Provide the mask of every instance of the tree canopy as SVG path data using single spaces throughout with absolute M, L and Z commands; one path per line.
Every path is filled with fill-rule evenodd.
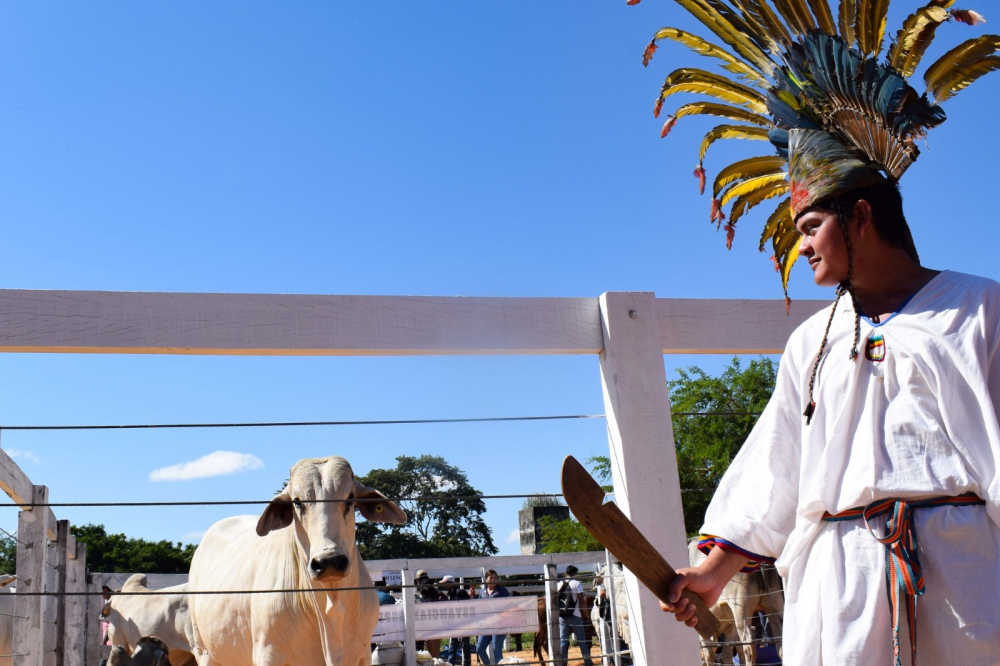
M 706 509 L 723 475 L 749 435 L 774 390 L 777 366 L 773 360 L 763 357 L 752 360 L 744 367 L 739 358 L 735 357 L 718 378 L 710 376 L 696 366 L 678 370 L 678 378 L 670 382 L 671 410 L 679 414 L 706 414 L 701 416 L 678 415 L 673 422 L 676 453 L 687 534 L 697 534 L 703 523 Z
M 490 555 L 498 552 L 492 538 L 492 531 L 482 518 L 487 508 L 482 499 L 437 499 L 433 501 L 405 501 L 400 503 L 409 518 L 404 526 L 395 526 L 364 521 L 357 524 L 357 543 L 364 559 L 387 559 L 405 557 L 444 557 Z M 357 477 L 359 481 L 391 498 L 407 497 L 440 498 L 474 497 L 483 494 L 469 483 L 466 473 L 439 456 L 423 455 L 419 457 L 398 456 L 395 469 L 374 469 L 366 475 Z
M 174 543 L 166 540 L 154 541 L 128 537 L 124 534 L 108 534 L 103 525 L 88 524 L 81 526 L 71 526 L 70 531 L 76 541 L 85 543 L 87 548 L 87 567 L 90 571 L 113 573 L 188 573 L 196 545 L 190 544 Z M 16 569 L 16 540 L 4 536 L 0 541 L 0 571 L 13 574 Z

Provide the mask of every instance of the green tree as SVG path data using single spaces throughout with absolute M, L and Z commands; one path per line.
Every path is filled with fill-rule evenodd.
M 749 435 L 774 390 L 777 366 L 773 360 L 763 357 L 752 360 L 744 367 L 739 358 L 735 357 L 717 378 L 710 376 L 697 366 L 678 370 L 678 378 L 670 382 L 671 408 L 677 415 L 673 422 L 675 443 L 687 534 L 696 534 L 703 523 L 706 509 L 723 475 Z M 687 416 L 683 414 L 706 414 L 701 416 Z
M 196 545 L 176 543 L 164 540 L 154 542 L 136 538 L 130 538 L 123 534 L 108 534 L 103 525 L 88 524 L 83 526 L 71 526 L 70 531 L 75 540 L 87 544 L 86 563 L 89 570 L 94 572 L 157 573 L 188 573 Z M 13 574 L 16 569 L 16 540 L 5 536 L 0 541 L 0 572 Z
M 464 499 L 448 500 L 444 498 L 474 497 L 483 494 L 469 484 L 466 473 L 437 456 L 424 455 L 419 457 L 398 456 L 395 469 L 376 469 L 357 479 L 391 498 L 410 497 L 442 498 L 431 501 L 406 501 L 400 503 L 409 516 L 404 526 L 394 526 L 364 521 L 357 524 L 357 541 L 364 559 L 387 559 L 403 557 L 443 557 L 491 555 L 498 551 L 492 540 L 492 531 L 481 517 L 487 510 L 482 499 Z
M 539 519 L 538 523 L 542 544 L 541 553 L 588 552 L 603 550 L 604 546 L 580 523 L 572 518 L 560 521 L 550 516 L 546 516 Z M 594 456 L 586 460 L 592 473 L 603 486 L 606 491 L 610 492 L 612 488 L 609 484 L 611 477 L 610 459 L 605 456 Z

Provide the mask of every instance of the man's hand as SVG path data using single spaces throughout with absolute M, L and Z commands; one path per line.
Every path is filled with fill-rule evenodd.
M 746 558 L 724 551 L 720 548 L 714 548 L 706 559 L 698 567 L 678 569 L 676 578 L 671 583 L 668 603 L 660 602 L 662 611 L 674 613 L 678 621 L 682 621 L 688 626 L 693 627 L 697 626 L 696 607 L 689 600 L 681 596 L 683 590 L 688 589 L 695 593 L 710 607 L 716 603 L 728 581 L 746 565 Z

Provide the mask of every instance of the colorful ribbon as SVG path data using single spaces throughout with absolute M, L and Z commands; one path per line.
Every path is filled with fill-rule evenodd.
M 895 666 L 901 666 L 899 639 L 900 596 L 905 597 L 907 618 L 910 630 L 911 664 L 916 666 L 917 645 L 916 600 L 925 592 L 924 581 L 918 555 L 917 540 L 912 518 L 914 509 L 938 506 L 955 506 L 982 505 L 986 502 L 974 494 L 970 493 L 961 496 L 943 497 L 912 501 L 900 499 L 886 499 L 836 514 L 824 514 L 824 521 L 842 521 L 863 518 L 867 530 L 877 541 L 885 546 L 887 595 L 890 603 Z M 881 536 L 871 527 L 871 520 L 884 514 L 890 514 L 886 524 L 886 534 Z

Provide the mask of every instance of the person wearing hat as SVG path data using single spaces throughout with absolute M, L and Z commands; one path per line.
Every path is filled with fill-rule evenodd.
M 435 602 L 443 599 L 442 595 L 435 586 L 434 581 L 430 579 L 426 570 L 422 569 L 416 572 L 414 583 L 416 587 L 416 602 Z M 416 646 L 418 650 L 425 650 L 430 653 L 432 657 L 437 658 L 440 656 L 440 651 L 441 643 L 439 639 L 433 639 L 425 641 L 418 641 Z
M 701 153 L 718 138 L 742 137 L 770 144 L 776 153 L 740 161 L 720 171 L 713 185 L 712 221 L 725 224 L 729 244 L 744 213 L 768 199 L 785 196 L 766 222 L 761 247 L 770 240 L 784 285 L 798 256 L 807 260 L 817 284 L 837 289 L 833 306 L 809 319 L 793 333 L 782 356 L 773 397 L 721 482 L 708 509 L 699 545 L 709 556 L 696 568 L 681 569 L 662 608 L 694 627 L 693 606 L 679 594 L 686 587 L 712 605 L 734 573 L 773 561 L 785 581 L 783 661 L 796 666 L 870 664 L 899 666 L 908 652 L 910 664 L 997 665 L 1000 617 L 995 608 L 1000 583 L 1000 285 L 989 279 L 923 267 L 904 213 L 898 181 L 919 154 L 918 141 L 946 119 L 941 103 L 999 66 L 1000 36 L 978 34 L 940 57 L 925 72 L 926 94 L 908 84 L 938 27 L 948 22 L 976 25 L 983 20 L 975 11 L 950 9 L 951 0 L 932 0 L 913 12 L 882 55 L 888 3 L 857 3 L 857 21 L 842 13 L 838 30 L 827 2 L 816 0 L 780 18 L 760 2 L 726 3 L 720 0 L 691 10 L 736 52 L 699 50 L 718 57 L 742 82 L 690 68 L 669 75 L 656 106 L 675 92 L 699 90 L 737 105 L 698 103 L 682 106 L 664 127 L 665 135 L 682 116 L 708 112 L 742 123 L 717 127 L 706 138 Z M 695 43 L 695 37 L 667 27 L 656 36 Z M 694 172 L 703 188 L 708 176 L 701 163 Z M 961 234 L 960 215 L 948 221 Z M 722 207 L 732 201 L 728 222 Z

